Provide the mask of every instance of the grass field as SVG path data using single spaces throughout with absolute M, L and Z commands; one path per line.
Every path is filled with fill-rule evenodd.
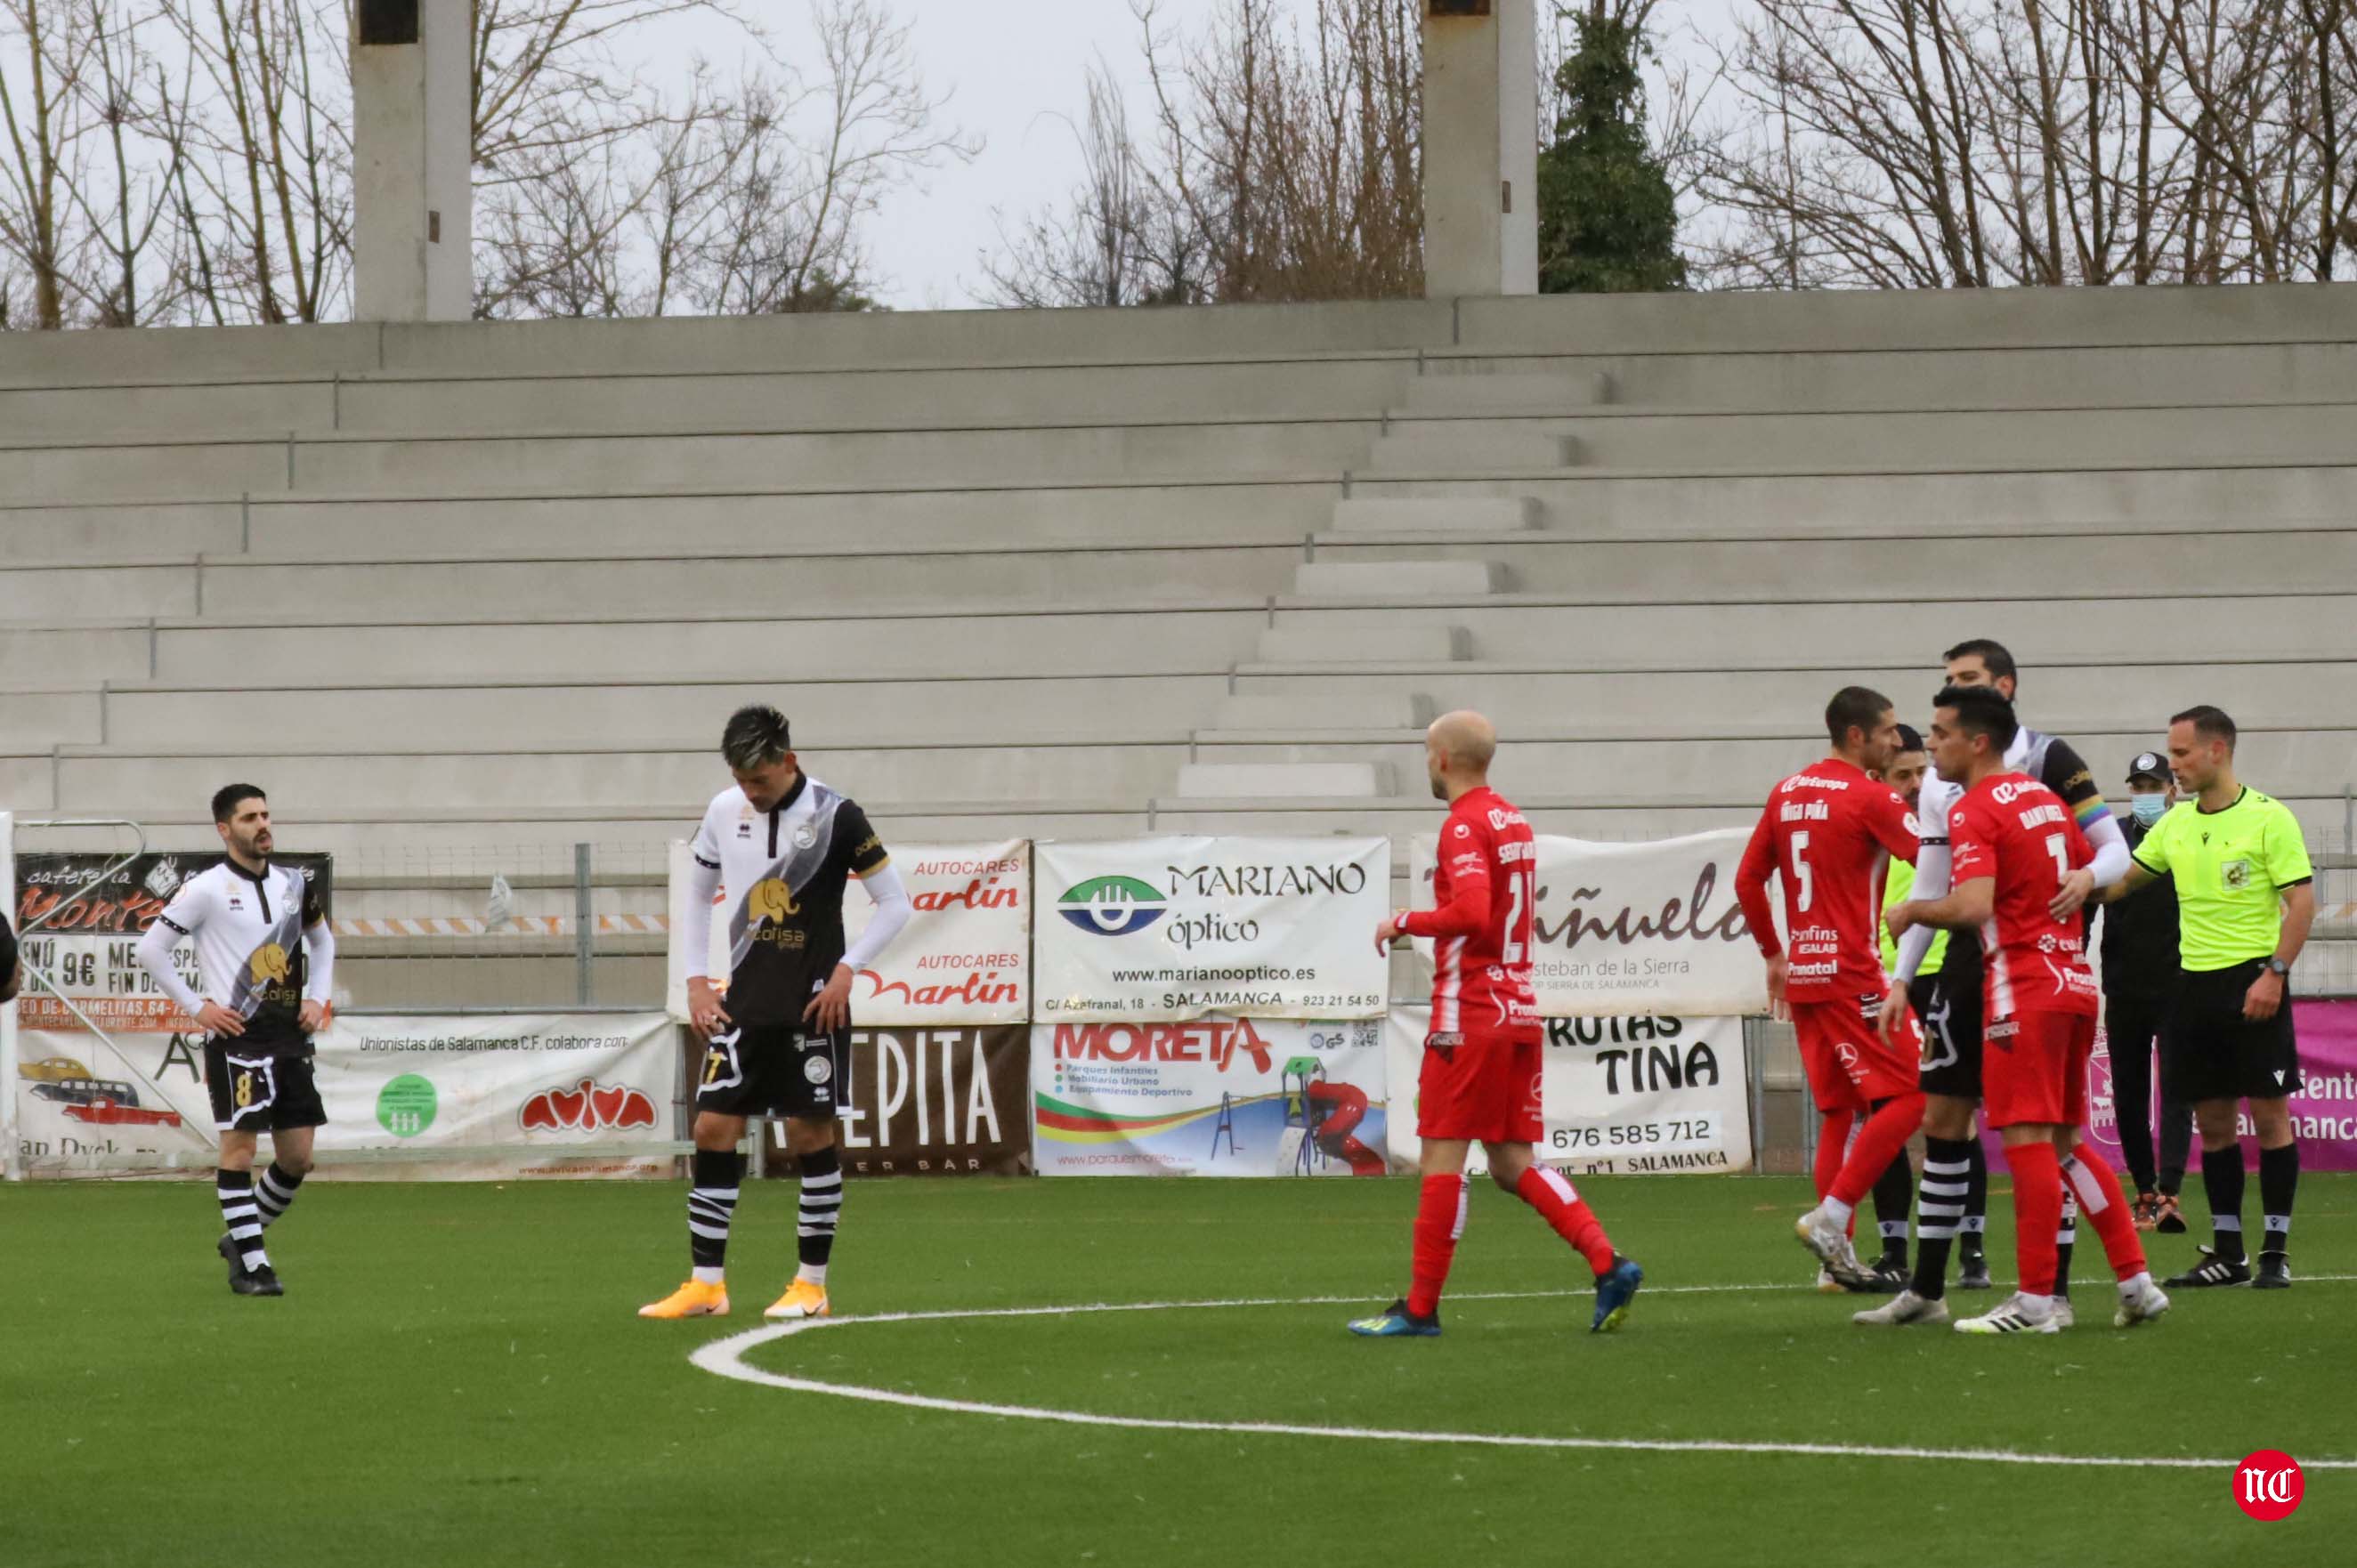
M 2030 1564 L 2340 1561 L 2357 1515 L 2357 1471 L 2309 1468 L 2306 1503 L 2284 1523 L 2252 1523 L 2230 1501 L 2230 1460 L 2271 1446 L 2307 1461 L 2357 1456 L 2357 1180 L 2310 1176 L 2301 1193 L 2292 1293 L 2184 1295 L 2162 1325 L 2129 1335 L 2108 1327 L 2111 1290 L 2090 1231 L 2082 1247 L 2081 1328 L 2049 1339 L 1853 1329 L 1850 1300 L 1818 1297 L 1787 1227 L 1806 1198 L 1797 1180 L 1599 1179 L 1587 1194 L 1650 1281 L 1623 1335 L 1589 1337 L 1582 1295 L 1481 1294 L 1576 1290 L 1586 1273 L 1523 1205 L 1479 1187 L 1439 1341 L 1355 1341 L 1340 1328 L 1354 1308 L 1302 1298 L 1388 1299 L 1405 1280 L 1411 1182 L 884 1181 L 851 1187 L 833 1284 L 839 1313 L 866 1314 L 1250 1298 L 1281 1305 L 834 1325 L 753 1346 L 739 1359 L 756 1371 L 967 1401 L 1161 1419 L 1590 1438 L 1995 1448 L 2030 1454 L 2219 1458 L 2194 1470 L 1761 1453 L 1536 1448 L 1072 1424 L 866 1402 L 727 1380 L 689 1363 L 698 1346 L 751 1328 L 792 1269 L 791 1186 L 748 1189 L 732 1256 L 736 1314 L 723 1322 L 640 1323 L 632 1310 L 685 1277 L 682 1187 L 312 1185 L 272 1239 L 289 1296 L 254 1302 L 227 1294 L 204 1185 L 0 1187 L 0 1564 L 498 1564 L 1433 1563 L 1824 1563 L 1854 1556 Z M 2152 1238 L 2163 1271 L 2190 1259 L 2188 1238 Z M 1991 1248 L 2004 1273 L 2011 1230 L 1999 1196 Z

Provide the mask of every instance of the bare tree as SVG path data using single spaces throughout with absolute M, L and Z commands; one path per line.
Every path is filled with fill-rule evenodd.
M 2237 281 L 2330 276 L 2347 230 L 2353 139 L 2346 106 L 2357 72 L 2348 42 L 2349 0 L 1762 0 L 1721 54 L 1740 130 L 1711 156 L 1698 191 L 1716 219 L 1697 264 L 1718 282 L 1752 286 L 1932 286 Z
M 0 16 L 10 48 L 23 48 L 22 60 L 0 59 L 0 127 L 7 134 L 6 160 L 0 167 L 0 243 L 29 287 L 32 326 L 50 328 L 63 326 L 71 293 L 70 275 L 79 263 L 71 193 L 89 174 L 89 139 L 94 130 L 83 88 L 97 48 L 90 5 L 72 0 L 0 0 Z
M 1099 60 L 1087 74 L 1087 108 L 1078 124 L 1067 119 L 1081 157 L 1082 174 L 1061 205 L 1034 211 L 1011 236 L 1003 213 L 997 214 L 998 249 L 980 257 L 987 300 L 1002 306 L 1027 307 L 1199 303 L 1207 295 L 1206 245 L 1169 188 L 1150 166 L 1134 136 L 1125 93 L 1111 71 Z
M 751 314 L 862 307 L 870 265 L 861 242 L 865 222 L 888 190 L 979 152 L 979 143 L 940 122 L 945 101 L 926 89 L 903 25 L 874 0 L 826 0 L 813 16 L 821 71 L 757 70 L 726 90 L 701 70 L 677 104 L 644 96 L 631 134 L 588 142 L 518 140 L 507 155 L 508 176 L 486 190 L 478 268 L 478 314 Z

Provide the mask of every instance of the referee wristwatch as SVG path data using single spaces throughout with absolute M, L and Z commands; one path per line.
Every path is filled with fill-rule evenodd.
M 2266 970 L 2279 977 L 2287 977 L 2290 966 L 2279 957 L 2270 956 L 2266 961 Z

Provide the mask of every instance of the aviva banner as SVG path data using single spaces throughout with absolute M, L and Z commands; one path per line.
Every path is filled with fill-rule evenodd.
M 1387 838 L 1181 837 L 1037 843 L 1037 1021 L 1102 1018 L 1133 1021 L 1173 1021 L 1247 1015 L 1256 1019 L 1380 1019 L 1387 998 L 1388 960 L 1374 950 L 1372 934 L 1389 908 L 1390 847 Z
M 1383 1026 L 1379 1019 L 1329 1023 L 1211 1018 L 1181 1023 L 1073 1022 L 1034 1026 L 1031 1061 L 1037 1165 L 1042 1175 L 1376 1176 L 1386 1173 L 1387 1122 Z

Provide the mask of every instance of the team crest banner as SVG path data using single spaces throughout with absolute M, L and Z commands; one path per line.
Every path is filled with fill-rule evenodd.
M 1374 950 L 1372 934 L 1389 907 L 1390 844 L 1385 837 L 1199 837 L 1039 843 L 1037 886 L 1043 912 L 1037 929 L 1037 1021 L 1097 1018 L 1171 1022 L 1224 1015 L 1308 1020 L 1381 1018 L 1387 996 L 1388 960 Z
M 1538 835 L 1534 975 L 1541 1014 L 1550 1018 L 1624 1015 L 1728 1016 L 1766 1011 L 1765 969 L 1733 891 L 1734 876 L 1749 838 L 1749 830 L 1730 829 L 1653 842 L 1605 843 Z M 1415 907 L 1431 907 L 1437 839 L 1418 836 L 1410 846 Z M 1415 943 L 1428 974 L 1431 943 Z

